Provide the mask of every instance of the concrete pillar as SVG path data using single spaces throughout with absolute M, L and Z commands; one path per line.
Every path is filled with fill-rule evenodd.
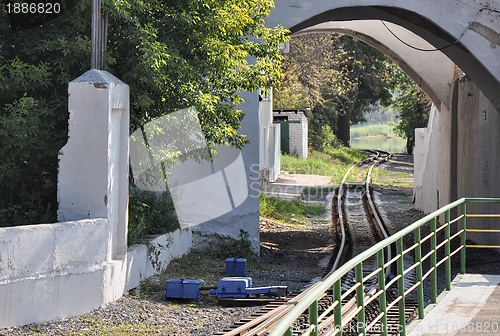
M 500 113 L 478 88 L 474 82 L 466 76 L 459 81 L 458 86 L 459 93 L 458 102 L 457 189 L 458 198 L 465 197 L 478 197 L 482 198 L 495 197 L 500 197 L 500 178 L 499 174 L 500 164 L 500 153 L 498 149 L 500 145 Z M 500 234 L 485 234 L 469 233 L 468 238 L 481 245 L 500 245 Z M 494 219 L 480 219 L 468 218 L 468 228 L 493 229 L 498 229 L 498 221 Z M 499 205 L 487 205 L 471 204 L 467 206 L 468 211 L 483 213 L 498 213 L 500 209 Z
M 231 211 L 223 215 L 192 227 L 193 241 L 195 247 L 203 247 L 207 241 L 214 239 L 228 239 L 226 238 L 238 239 L 241 229 L 247 232 L 254 251 L 258 253 L 260 240 L 259 213 L 259 145 L 261 137 L 259 130 L 259 106 L 260 108 L 259 96 L 257 92 L 244 92 L 240 95 L 245 101 L 238 106 L 246 115 L 242 122 L 241 134 L 246 134 L 250 144 L 245 145 L 241 152 L 243 158 L 247 181 L 247 191 L 240 188 L 234 191 L 233 197 L 238 197 L 237 193 L 245 194 L 248 193 L 244 201 Z
M 70 83 L 68 88 L 69 98 L 69 138 L 67 143 L 61 150 L 59 154 L 58 199 L 59 204 L 58 221 L 68 221 L 93 218 L 108 218 L 110 228 L 108 261 L 125 259 L 127 247 L 128 193 L 129 117 L 129 86 L 106 71 L 91 69 Z
M 416 129 L 416 145 L 414 153 L 415 171 L 414 190 L 415 208 L 423 211 L 429 213 L 434 211 L 450 202 L 450 171 L 451 113 L 443 104 L 440 111 L 433 105 L 430 115 L 428 127 L 424 129 Z

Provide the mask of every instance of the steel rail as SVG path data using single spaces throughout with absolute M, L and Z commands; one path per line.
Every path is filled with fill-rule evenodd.
M 295 319 L 311 306 L 314 301 L 333 286 L 338 287 L 339 280 L 352 269 L 357 267 L 365 260 L 374 255 L 379 255 L 380 251 L 397 242 L 399 253 L 402 253 L 402 241 L 403 237 L 409 234 L 418 232 L 420 235 L 420 227 L 425 224 L 430 222 L 432 229 L 436 232 L 435 222 L 437 217 L 444 214 L 447 222 L 445 233 L 446 255 L 436 266 L 434 261 L 431 270 L 424 276 L 426 277 L 430 274 L 435 274 L 438 265 L 446 261 L 446 266 L 447 290 L 450 286 L 449 279 L 451 273 L 449 243 L 450 239 L 449 230 L 449 222 L 450 210 L 460 206 L 463 216 L 466 212 L 465 204 L 470 203 L 500 203 L 500 199 L 490 198 L 461 198 L 424 217 L 361 253 L 345 263 L 329 275 L 303 298 L 280 322 L 268 336 L 291 335 L 290 327 Z M 462 234 L 462 246 L 470 247 L 465 242 L 466 225 L 465 216 L 461 218 Z M 399 275 L 398 283 L 402 283 L 404 269 L 401 257 L 398 258 L 398 277 Z M 462 253 L 461 264 L 461 272 L 465 274 L 465 248 L 460 248 Z M 395 301 L 404 303 L 404 289 L 400 296 L 387 307 L 396 305 Z M 419 296 L 419 318 L 423 310 L 423 301 Z M 432 301 L 435 302 L 435 281 L 433 276 L 433 288 Z M 413 286 L 412 290 L 423 285 L 421 276 L 417 285 Z M 437 252 L 436 243 L 432 242 L 432 249 Z M 335 323 L 340 325 L 344 322 L 336 318 Z M 404 317 L 402 326 L 403 330 L 401 334 L 405 336 L 404 323 Z M 436 236 L 434 232 L 431 240 L 434 241 Z M 401 313 L 401 307 L 404 314 L 404 305 L 399 308 Z
M 277 322 L 277 320 L 290 311 L 302 297 L 322 283 L 318 282 L 295 298 L 289 301 L 275 310 L 254 320 L 249 323 L 232 330 L 226 334 L 228 336 L 241 334 L 245 336 L 258 335 L 273 327 Z M 380 151 L 372 151 L 375 155 L 370 158 L 354 164 L 350 167 L 344 176 L 338 190 L 338 205 L 339 221 L 341 229 L 341 244 L 335 261 L 330 272 L 325 276 L 327 277 L 337 268 L 342 258 L 345 249 L 346 241 L 346 234 L 342 212 L 342 204 L 343 190 L 347 179 L 353 168 L 358 165 L 362 165 L 368 162 L 372 162 L 380 158 Z M 353 314 L 353 311 L 357 310 L 355 306 L 355 299 L 352 299 L 342 307 L 343 315 Z M 373 204 L 370 204 L 373 214 L 379 220 L 376 220 L 382 232 L 386 234 Z M 315 318 L 316 322 L 312 325 L 317 328 L 319 323 L 327 316 L 324 312 L 320 316 Z M 371 171 L 376 164 L 381 162 L 376 162 L 371 166 L 367 177 L 366 184 L 369 189 L 369 182 L 371 178 Z M 317 335 L 317 330 L 309 329 L 304 335 Z M 374 295 L 376 291 L 374 287 L 372 290 L 365 294 L 368 299 Z M 336 304 L 339 305 L 338 301 L 335 301 L 330 311 L 334 309 Z M 392 154 L 384 152 L 388 159 Z M 354 286 L 353 290 L 358 287 Z M 255 327 L 254 330 L 250 328 Z

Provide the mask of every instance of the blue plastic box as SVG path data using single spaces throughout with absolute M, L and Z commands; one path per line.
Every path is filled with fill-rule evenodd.
M 218 280 L 217 285 L 217 290 L 210 290 L 210 294 L 215 294 L 219 298 L 243 298 L 247 297 L 247 288 L 250 288 L 252 285 L 252 281 L 250 277 L 226 277 Z
M 190 299 L 195 299 L 201 301 L 200 289 L 201 287 L 201 280 L 187 280 L 183 278 L 181 279 L 175 279 L 166 281 L 166 294 L 163 298 L 164 302 L 167 298 Z
M 246 259 L 238 258 L 234 257 L 236 258 L 227 258 L 226 261 L 226 274 L 232 276 L 246 277 L 248 274 L 246 271 Z

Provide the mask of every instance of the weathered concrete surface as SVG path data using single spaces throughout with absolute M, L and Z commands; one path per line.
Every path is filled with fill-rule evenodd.
M 456 80 L 452 110 L 443 109 L 439 112 L 432 110 L 428 128 L 416 130 L 415 165 L 415 178 L 414 191 L 416 208 L 429 213 L 450 202 L 463 197 L 500 197 L 500 178 L 498 173 L 500 165 L 500 153 L 498 149 L 500 142 L 500 114 L 475 84 L 467 76 Z M 488 234 L 469 233 L 466 237 L 482 245 L 500 245 L 500 235 Z M 492 219 L 476 219 L 470 218 L 467 222 L 468 228 L 498 229 L 498 222 Z M 496 205 L 487 205 L 469 204 L 468 213 L 499 213 L 500 207 Z
M 158 274 L 166 268 L 172 259 L 181 257 L 183 254 L 188 253 L 192 245 L 192 236 L 190 228 L 179 230 L 159 236 L 151 240 L 146 244 L 137 244 L 129 247 L 127 255 L 127 271 L 125 292 L 138 286 L 141 281 L 154 275 Z
M 102 305 L 104 298 L 102 290 L 106 270 L 108 266 L 109 224 L 106 219 L 90 219 L 63 223 L 35 225 L 7 228 L 0 228 L 0 303 L 0 328 L 26 324 L 57 318 L 62 318 L 90 311 Z
M 434 105 L 431 110 L 428 127 L 423 129 L 418 129 L 415 131 L 416 137 L 416 143 L 414 151 L 415 172 L 414 185 L 414 192 L 415 208 L 419 209 L 428 214 L 451 202 L 450 195 L 450 180 L 449 175 L 451 171 L 450 153 L 451 139 L 451 113 L 447 108 L 443 108 L 440 113 Z
M 456 198 L 467 197 L 500 197 L 500 112 L 496 110 L 490 102 L 472 81 L 465 76 L 458 83 L 458 102 L 457 117 L 458 121 L 457 138 L 457 170 L 455 175 L 457 179 Z M 473 218 L 467 218 L 467 228 L 488 229 L 499 229 L 500 223 L 497 219 Z M 468 233 L 466 237 L 481 245 L 500 245 L 500 234 L 488 234 Z M 468 204 L 467 211 L 473 213 L 500 213 L 500 205 Z
M 68 85 L 69 103 L 69 117 L 68 142 L 59 152 L 58 197 L 58 220 L 62 222 L 67 221 L 94 218 L 107 218 L 110 224 L 111 236 L 110 255 L 113 259 L 122 260 L 126 253 L 126 237 L 128 217 L 128 166 L 129 144 L 129 86 L 106 71 L 91 69 Z
M 166 268 L 170 261 L 188 252 L 192 243 L 191 231 L 189 229 L 177 231 L 156 237 L 146 245 L 140 244 L 131 246 L 124 261 L 109 261 L 109 222 L 105 219 L 90 219 L 63 223 L 24 226 L 8 228 L 0 228 L 0 303 L 0 328 L 42 322 L 82 314 L 111 302 L 110 293 L 120 296 L 130 289 L 138 286 L 140 281 L 157 273 Z M 121 277 L 122 272 L 126 277 Z
M 238 239 L 241 230 L 246 231 L 249 235 L 249 239 L 255 252 L 259 252 L 259 238 L 260 234 L 259 227 L 259 144 L 260 140 L 259 121 L 259 116 L 257 112 L 260 111 L 260 105 L 258 93 L 254 92 L 245 92 L 241 94 L 245 101 L 238 106 L 246 115 L 242 122 L 241 134 L 246 134 L 250 144 L 248 144 L 242 149 L 242 153 L 247 179 L 248 196 L 238 207 L 227 213 L 221 216 L 201 224 L 192 227 L 193 239 L 193 243 L 194 247 L 200 247 L 206 243 L 206 240 L 223 238 Z M 208 200 L 212 197 L 212 193 L 207 192 L 205 196 Z M 270 113 L 266 112 L 265 115 L 270 115 L 272 120 L 272 110 Z
M 415 82 L 419 84 L 439 109 L 443 103 L 449 109 L 451 101 L 451 88 L 450 84 L 453 79 L 454 64 L 447 56 L 440 52 L 428 52 L 415 50 L 396 40 L 394 36 L 389 32 L 380 20 L 364 20 L 360 21 L 332 21 L 318 24 L 306 29 L 304 29 L 293 35 L 299 35 L 318 32 L 340 33 L 349 35 L 359 39 L 379 50 L 404 70 Z M 434 49 L 432 45 L 414 33 L 400 26 L 387 22 L 386 25 L 396 34 L 406 42 L 414 46 L 424 49 Z
M 465 274 L 444 298 L 415 326 L 410 331 L 407 328 L 408 336 L 418 336 L 422 335 L 431 336 L 446 335 L 450 336 L 459 334 L 462 335 L 482 335 L 483 333 L 496 334 L 500 333 L 500 323 L 497 318 L 500 314 L 500 289 L 498 285 L 500 282 L 500 276 L 496 275 Z

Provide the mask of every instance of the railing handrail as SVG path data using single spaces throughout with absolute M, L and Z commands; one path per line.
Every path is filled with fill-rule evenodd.
M 458 206 L 464 203 L 500 203 L 500 198 L 461 198 L 427 215 L 410 225 L 371 247 L 365 251 L 348 261 L 320 283 L 306 296 L 299 302 L 295 306 L 288 314 L 287 313 L 268 336 L 279 336 L 284 334 L 289 328 L 298 316 L 302 314 L 316 300 L 326 291 L 332 287 L 341 277 L 352 269 L 361 262 L 376 254 L 380 250 L 402 238 L 433 219 Z

